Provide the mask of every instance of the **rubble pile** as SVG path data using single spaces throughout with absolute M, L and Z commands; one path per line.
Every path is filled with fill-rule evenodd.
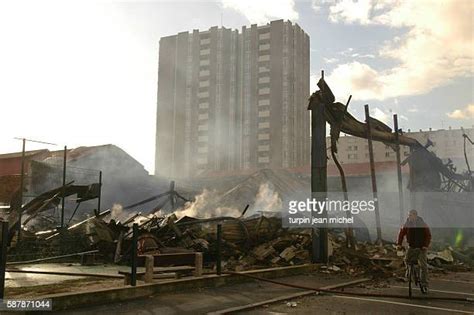
M 332 257 L 332 262 L 335 268 L 332 268 L 332 271 L 342 271 L 348 274 L 356 276 L 363 275 L 370 275 L 378 277 L 384 277 L 397 276 L 399 272 L 404 268 L 403 261 L 403 254 L 397 253 L 396 246 L 390 243 L 382 244 L 373 244 L 366 242 L 358 243 L 356 250 L 345 248 L 341 235 L 331 242 L 334 249 Z
M 54 254 L 49 249 L 58 247 L 62 240 L 74 240 L 66 245 L 66 252 L 77 252 L 94 249 L 98 250 L 104 261 L 119 263 L 128 263 L 130 258 L 132 237 L 132 227 L 135 222 L 139 225 L 138 254 L 162 254 L 171 253 L 202 252 L 204 256 L 204 265 L 209 270 L 215 269 L 217 246 L 217 224 L 222 225 L 222 243 L 221 250 L 222 266 L 224 270 L 239 271 L 259 268 L 285 266 L 309 263 L 311 247 L 311 229 L 290 229 L 282 227 L 280 217 L 260 214 L 247 217 L 217 217 L 202 219 L 186 216 L 178 218 L 179 211 L 165 215 L 158 212 L 144 216 L 139 213 L 128 214 L 122 221 L 117 218 L 110 218 L 113 211 L 107 210 L 62 230 L 55 229 L 37 232 L 25 231 L 21 244 L 17 251 L 21 249 L 32 252 L 32 247 L 28 248 L 28 239 L 35 244 L 41 244 L 41 256 Z M 329 233 L 329 263 L 320 267 L 320 271 L 324 273 L 342 272 L 353 276 L 400 277 L 404 274 L 403 252 L 397 252 L 395 244 L 391 243 L 374 244 L 367 242 L 358 242 L 355 249 L 347 248 L 344 233 L 341 229 L 332 229 Z M 432 272 L 450 270 L 455 271 L 470 270 L 474 261 L 474 248 L 469 248 L 462 251 L 437 244 L 432 251 L 428 251 L 428 261 Z
M 309 262 L 310 237 L 309 230 L 305 233 L 298 231 L 292 231 L 281 227 L 281 217 L 253 216 L 245 218 L 218 217 L 210 219 L 199 219 L 187 217 L 176 220 L 176 216 L 172 214 L 163 219 L 157 229 L 151 228 L 148 233 L 154 235 L 154 244 L 148 243 L 149 247 L 140 247 L 143 253 L 157 252 L 184 251 L 189 250 L 203 252 L 210 267 L 213 267 L 217 250 L 217 223 L 222 225 L 222 243 L 221 252 L 223 263 L 225 269 L 238 271 L 262 267 L 291 265 Z

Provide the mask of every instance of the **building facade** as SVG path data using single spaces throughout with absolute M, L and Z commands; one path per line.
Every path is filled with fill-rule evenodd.
M 101 204 L 103 209 L 111 208 L 115 203 L 126 205 L 145 199 L 159 191 L 163 191 L 168 188 L 169 184 L 160 183 L 145 170 L 144 166 L 122 149 L 112 144 L 94 146 L 85 146 L 67 150 L 66 184 L 72 182 L 76 185 L 88 185 L 99 182 L 99 172 L 103 172 L 101 180 L 103 185 L 101 193 L 102 197 Z M 23 202 L 27 202 L 47 191 L 61 186 L 63 178 L 63 164 L 64 150 L 52 151 L 45 150 L 26 151 L 24 163 L 24 185 L 25 189 Z M 21 152 L 6 154 L 0 154 L 0 205 L 8 205 L 20 186 L 22 156 Z M 69 206 L 74 209 L 76 203 L 75 199 Z M 85 206 L 80 208 L 92 210 L 92 207 Z
M 263 26 L 242 27 L 241 31 L 215 27 L 203 32 L 195 30 L 191 33 L 185 32 L 160 39 L 155 170 L 155 174 L 167 177 L 182 177 L 204 175 L 211 172 L 296 167 L 308 164 L 310 156 L 309 131 L 309 116 L 306 108 L 309 95 L 309 36 L 296 24 L 279 20 Z

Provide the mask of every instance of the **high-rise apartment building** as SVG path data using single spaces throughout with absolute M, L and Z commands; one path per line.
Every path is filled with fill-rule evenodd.
M 155 174 L 170 177 L 192 176 L 215 172 L 249 169 L 297 167 L 307 164 L 310 158 L 309 121 L 307 102 L 309 95 L 309 37 L 298 25 L 278 20 L 263 26 L 242 27 L 241 31 L 215 27 L 203 32 L 196 31 L 160 38 Z

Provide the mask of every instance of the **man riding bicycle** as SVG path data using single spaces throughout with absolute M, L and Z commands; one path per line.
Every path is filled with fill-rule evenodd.
M 397 245 L 400 250 L 405 236 L 406 236 L 409 247 L 405 256 L 405 264 L 408 269 L 409 264 L 418 261 L 420 266 L 421 271 L 420 280 L 422 293 L 426 294 L 428 291 L 428 278 L 427 255 L 427 250 L 431 241 L 431 233 L 428 226 L 418 214 L 416 210 L 410 210 L 407 220 L 400 230 Z

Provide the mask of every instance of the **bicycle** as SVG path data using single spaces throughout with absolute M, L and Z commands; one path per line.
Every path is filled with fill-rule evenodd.
M 407 266 L 408 290 L 409 288 L 409 298 L 412 298 L 412 291 L 413 293 L 412 287 L 413 287 L 412 283 L 414 282 L 414 285 L 419 287 L 421 292 L 424 294 L 427 294 L 427 288 L 422 285 L 421 281 L 420 268 L 418 264 L 418 260 L 416 259 L 410 261 Z M 405 248 L 402 248 L 403 251 L 405 251 Z
M 425 290 L 421 283 L 420 279 L 420 269 L 418 265 L 417 261 L 413 261 L 411 262 L 410 262 L 407 268 L 408 268 L 408 280 L 409 298 L 413 297 L 412 296 L 412 279 L 414 280 L 414 284 L 415 286 L 419 286 L 421 292 L 424 294 Z

